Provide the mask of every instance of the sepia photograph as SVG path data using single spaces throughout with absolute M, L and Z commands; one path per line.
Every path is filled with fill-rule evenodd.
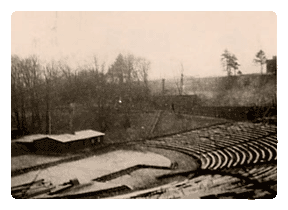
M 274 199 L 277 195 L 277 17 L 274 11 L 15 11 L 11 16 L 11 196 L 15 199 L 243 199 L 247 200 L 264 199 Z

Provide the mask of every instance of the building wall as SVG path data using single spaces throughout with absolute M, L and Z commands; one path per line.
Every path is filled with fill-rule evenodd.
M 269 60 L 266 61 L 266 67 L 267 73 L 274 74 L 278 73 L 277 72 L 277 57 L 275 56 L 274 55 L 273 59 Z
M 35 149 L 39 151 L 54 152 L 65 152 L 72 151 L 89 147 L 93 147 L 98 145 L 98 144 L 103 142 L 104 138 L 104 136 L 100 136 L 98 137 L 94 137 L 86 139 L 80 140 L 64 143 L 48 138 L 43 139 L 34 141 L 34 145 Z
M 102 137 L 104 136 L 98 136 L 100 137 L 95 137 L 82 140 L 70 142 L 65 143 L 65 150 L 71 150 L 71 151 L 95 146 L 101 142 L 102 144 L 104 138 Z M 99 140 L 100 142 L 98 142 Z
M 94 137 L 83 140 L 83 146 L 86 147 L 90 147 L 98 145 L 98 144 L 103 142 L 103 136 L 97 136 L 99 137 Z
M 69 142 L 65 143 L 65 148 L 68 152 L 68 150 L 74 151 L 73 150 L 81 149 L 85 147 L 85 140 L 79 140 L 77 141 Z
M 65 145 L 63 143 L 56 141 L 52 139 L 46 138 L 43 139 L 34 141 L 34 147 L 39 151 L 56 152 L 63 152 L 64 147 Z
M 17 139 L 19 137 L 23 136 L 23 132 L 22 131 L 17 129 L 18 128 L 12 128 L 11 131 L 11 139 L 14 140 L 12 139 Z
M 35 152 L 36 150 L 36 148 L 35 148 L 33 143 L 16 142 L 12 142 L 11 145 L 11 154 L 12 156 L 16 156 L 24 154 L 29 154 L 29 152 Z

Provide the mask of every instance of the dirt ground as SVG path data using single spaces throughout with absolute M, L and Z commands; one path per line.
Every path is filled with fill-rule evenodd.
M 30 155 L 24 155 L 13 157 L 11 157 L 11 170 L 21 169 L 31 167 L 37 165 L 43 164 L 51 162 L 54 162 L 62 159 L 64 157 L 59 157 L 43 156 L 28 154 Z
M 81 184 L 89 182 L 93 179 L 137 165 L 141 164 L 166 167 L 170 167 L 172 161 L 178 163 L 178 167 L 177 170 L 191 170 L 196 169 L 197 166 L 195 161 L 191 157 L 184 154 L 173 151 L 162 149 L 148 148 L 140 146 L 132 146 L 124 148 L 120 148 L 117 150 L 112 149 L 106 153 L 97 155 L 84 159 L 67 163 L 60 164 L 40 171 L 34 171 L 19 175 L 11 178 L 11 186 L 14 186 L 33 181 L 37 176 L 37 179 L 45 179 L 45 181 L 49 181 L 56 185 L 69 181 L 70 179 L 77 178 Z M 175 172 L 175 170 L 145 168 L 136 170 L 130 173 L 105 182 L 94 182 L 93 191 L 123 185 L 129 186 L 133 190 L 143 189 L 171 182 L 171 178 L 160 180 L 155 177 L 172 172 Z M 181 180 L 181 177 L 173 177 L 178 180 Z
M 159 166 L 170 166 L 170 161 L 169 159 L 157 154 L 149 152 L 144 153 L 135 151 L 123 150 L 117 150 L 104 154 L 72 162 L 65 163 L 42 170 L 40 172 L 34 171 L 22 175 L 16 176 L 11 178 L 11 185 L 13 186 L 33 181 L 33 180 L 38 174 L 38 179 L 42 178 L 55 184 L 60 184 L 69 180 L 77 177 L 81 184 L 82 183 L 88 182 L 92 179 L 129 167 L 139 164 L 143 164 Z
M 168 178 L 158 179 L 155 177 L 171 173 L 176 173 L 181 171 L 196 170 L 198 166 L 195 160 L 191 157 L 182 153 L 170 150 L 149 147 L 141 146 L 137 145 L 129 148 L 135 151 L 143 152 L 148 154 L 152 152 L 152 153 L 160 155 L 168 159 L 172 162 L 177 162 L 178 166 L 176 169 L 172 170 L 150 169 L 142 169 L 135 171 L 130 174 L 126 176 L 120 177 L 114 180 L 111 180 L 111 182 L 118 182 L 125 184 L 129 183 L 130 186 L 134 189 L 143 189 L 165 184 L 176 180 L 180 181 L 185 178 L 181 176 L 175 176 L 172 178 Z

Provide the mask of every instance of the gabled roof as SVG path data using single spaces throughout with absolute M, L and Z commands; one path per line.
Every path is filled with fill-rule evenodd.
M 75 132 L 75 134 L 68 134 L 52 135 L 48 135 L 47 137 L 61 142 L 63 143 L 67 142 L 80 140 L 94 137 L 101 136 L 105 135 L 106 134 L 97 131 L 91 130 L 85 130 L 81 131 Z
M 41 140 L 45 138 L 47 138 L 58 141 L 64 143 L 74 141 L 81 140 L 94 137 L 100 136 L 104 136 L 106 134 L 97 131 L 91 130 L 85 130 L 81 131 L 75 132 L 75 134 L 68 134 L 50 135 L 38 134 L 26 136 L 23 137 L 14 141 L 14 142 L 25 143 L 32 143 L 37 140 Z

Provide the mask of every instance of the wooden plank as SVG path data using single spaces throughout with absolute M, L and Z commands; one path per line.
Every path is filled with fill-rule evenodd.
M 64 191 L 72 187 L 74 185 L 71 184 L 69 185 L 67 185 L 54 188 L 50 191 L 49 195 L 53 195 Z
M 15 189 L 22 188 L 24 187 L 33 185 L 40 182 L 44 182 L 44 179 L 39 179 L 41 180 L 34 181 L 27 183 L 26 183 L 19 185 L 11 187 L 11 189 Z

